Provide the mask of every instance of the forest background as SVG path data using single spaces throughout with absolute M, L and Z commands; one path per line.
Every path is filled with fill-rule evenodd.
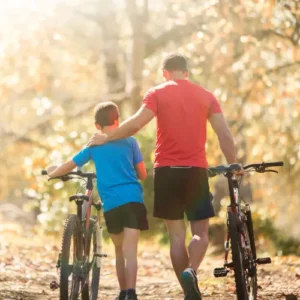
M 140 107 L 143 95 L 147 89 L 163 81 L 160 65 L 164 55 L 170 52 L 179 52 L 189 58 L 190 80 L 201 85 L 214 93 L 219 100 L 237 144 L 239 162 L 244 164 L 284 160 L 284 167 L 277 170 L 281 173 L 254 174 L 243 179 L 242 191 L 244 199 L 250 202 L 255 213 L 256 232 L 259 245 L 271 249 L 278 254 L 300 254 L 299 242 L 300 166 L 300 1 L 250 0 L 214 0 L 206 1 L 184 0 L 83 0 L 27 1 L 13 0 L 0 2 L 0 141 L 0 210 L 5 218 L 14 218 L 19 222 L 32 222 L 44 233 L 55 234 L 61 231 L 66 215 L 74 209 L 69 203 L 68 196 L 76 191 L 74 183 L 49 182 L 39 174 L 47 165 L 60 163 L 70 158 L 85 145 L 95 130 L 93 123 L 93 107 L 101 101 L 115 101 L 120 107 L 123 121 Z M 151 230 L 148 234 L 162 242 L 166 241 L 164 225 L 151 217 L 153 198 L 153 151 L 155 143 L 155 121 L 137 135 L 146 163 L 149 175 L 144 184 L 145 201 L 148 207 Z M 213 243 L 223 244 L 223 235 L 218 236 L 219 229 L 224 227 L 225 208 L 228 202 L 226 181 L 224 177 L 211 180 L 212 191 L 215 197 L 214 203 L 218 216 L 212 221 L 211 232 Z M 210 166 L 226 163 L 219 149 L 217 138 L 208 127 L 207 155 Z M 93 171 L 93 165 L 85 168 Z

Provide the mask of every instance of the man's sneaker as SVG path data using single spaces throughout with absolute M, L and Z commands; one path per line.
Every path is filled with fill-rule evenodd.
M 184 270 L 184 271 L 181 275 L 181 279 L 183 284 L 185 295 L 185 300 L 202 300 L 201 294 L 198 286 L 198 282 L 196 273 L 192 268 L 188 268 Z
M 138 300 L 137 295 L 135 291 L 136 290 L 128 290 L 126 296 L 125 300 Z

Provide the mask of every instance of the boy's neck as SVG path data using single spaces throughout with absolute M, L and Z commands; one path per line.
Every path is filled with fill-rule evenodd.
M 114 130 L 114 129 L 119 127 L 118 125 L 114 124 L 115 125 L 108 126 L 104 126 L 101 130 L 102 133 L 106 134 L 113 130 Z

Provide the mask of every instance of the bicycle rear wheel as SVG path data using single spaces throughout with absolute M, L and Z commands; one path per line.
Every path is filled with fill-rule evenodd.
M 228 223 L 229 221 L 228 227 L 231 240 L 231 244 L 233 264 L 235 281 L 236 286 L 237 300 L 249 300 L 248 297 L 246 281 L 244 266 L 244 257 L 241 242 L 241 234 L 238 223 L 239 225 L 238 217 L 236 213 L 228 212 Z
M 82 288 L 82 300 L 97 300 L 98 296 L 99 283 L 100 279 L 101 257 L 96 257 L 95 254 L 101 254 L 102 242 L 102 231 L 97 221 L 97 217 L 92 217 L 91 219 L 89 232 L 87 234 L 87 239 L 88 247 L 86 257 L 88 264 L 91 265 L 92 276 L 90 280 L 90 272 L 88 272 L 87 276 Z
M 60 270 L 60 300 L 77 300 L 79 296 L 80 280 L 80 276 L 78 272 L 80 271 L 79 265 L 81 264 L 82 256 L 80 221 L 76 215 L 69 215 L 65 223 L 62 241 L 61 265 Z

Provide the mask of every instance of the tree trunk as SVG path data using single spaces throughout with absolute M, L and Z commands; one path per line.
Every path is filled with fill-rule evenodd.
M 147 23 L 148 7 L 148 0 L 144 0 L 143 7 L 140 9 L 137 5 L 136 0 L 127 0 L 127 8 L 133 36 L 132 40 L 131 59 L 131 64 L 130 68 L 131 72 L 129 79 L 127 83 L 127 88 L 130 92 L 131 98 L 131 109 L 134 113 L 140 106 L 141 104 L 142 94 L 141 96 L 142 89 L 143 71 L 145 52 L 145 28 Z
M 125 87 L 125 80 L 123 75 L 119 68 L 120 64 L 120 60 L 123 60 L 122 52 L 119 46 L 119 29 L 116 23 L 116 11 L 114 1 L 110 0 L 110 1 L 105 0 L 101 2 L 101 12 L 102 14 L 100 22 L 101 27 L 102 31 L 103 49 L 107 89 L 106 93 L 113 93 L 123 91 Z

